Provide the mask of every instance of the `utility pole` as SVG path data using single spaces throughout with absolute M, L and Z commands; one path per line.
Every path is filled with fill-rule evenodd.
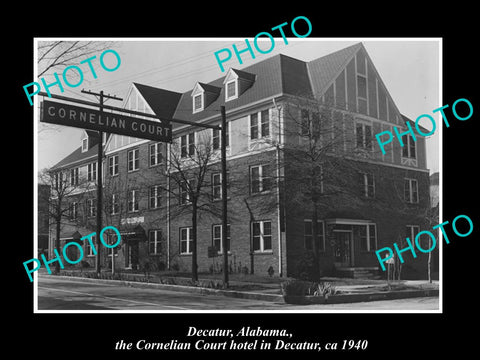
M 95 265 L 97 274 L 100 274 L 101 270 L 101 251 L 100 234 L 102 230 L 102 193 L 103 181 L 102 177 L 103 149 L 103 130 L 98 132 L 99 137 L 97 159 L 97 201 L 96 224 L 96 238 L 97 252 Z M 100 91 L 100 93 L 96 93 L 91 91 L 86 91 L 82 89 L 81 93 L 97 96 L 99 97 L 99 109 L 101 113 L 103 112 L 104 98 L 117 100 L 121 101 L 124 100 L 115 96 L 105 95 L 103 91 Z M 112 248 L 112 273 L 114 273 L 114 251 Z
M 229 277 L 228 270 L 228 262 L 227 239 L 227 227 L 228 221 L 227 214 L 227 182 L 226 159 L 226 133 L 227 129 L 226 120 L 225 106 L 220 106 L 222 122 L 221 123 L 221 154 L 222 176 L 221 188 L 222 194 L 222 237 L 223 259 L 223 284 L 224 288 L 228 288 Z

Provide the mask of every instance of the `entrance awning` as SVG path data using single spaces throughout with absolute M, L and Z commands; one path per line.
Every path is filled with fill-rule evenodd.
M 143 241 L 147 240 L 146 233 L 143 227 L 139 224 L 135 228 L 131 229 L 121 228 L 120 231 L 119 229 L 122 240 L 127 241 L 125 242 L 138 241 Z

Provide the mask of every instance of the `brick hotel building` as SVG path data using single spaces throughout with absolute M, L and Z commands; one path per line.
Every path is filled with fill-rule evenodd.
M 125 108 L 156 114 L 161 118 L 172 118 L 212 124 L 220 124 L 220 106 L 225 105 L 228 125 L 227 144 L 228 195 L 229 226 L 227 230 L 230 271 L 279 276 L 299 276 L 312 248 L 313 225 L 311 202 L 300 207 L 295 193 L 303 190 L 295 181 L 295 167 L 282 149 L 302 141 L 285 130 L 303 122 L 315 125 L 320 107 L 329 111 L 332 126 L 342 130 L 343 141 L 327 155 L 344 159 L 344 164 L 332 171 L 342 171 L 329 184 L 328 168 L 323 169 L 322 189 L 339 184 L 349 192 L 335 192 L 321 198 L 317 213 L 317 236 L 320 271 L 325 275 L 359 276 L 369 274 L 378 275 L 379 264 L 374 250 L 403 241 L 429 226 L 424 219 L 429 203 L 429 172 L 426 166 L 425 138 L 418 136 L 415 143 L 410 135 L 403 135 L 404 148 L 396 140 L 387 146 L 385 155 L 380 152 L 374 134 L 395 128 L 405 132 L 408 119 L 400 113 L 362 43 L 349 47 L 309 62 L 282 55 L 273 56 L 240 70 L 230 69 L 220 78 L 208 83 L 197 82 L 191 91 L 181 93 L 134 83 L 124 101 Z M 168 175 L 171 145 L 112 134 L 101 139 L 104 145 L 103 177 L 105 213 L 102 226 L 114 225 L 122 232 L 122 244 L 114 250 L 116 269 L 139 269 L 147 260 L 160 269 L 191 271 L 192 222 L 189 195 L 185 188 L 172 182 Z M 197 251 L 199 272 L 218 271 L 222 266 L 222 245 L 221 218 L 213 211 L 221 205 L 221 180 L 219 162 L 219 134 L 216 130 L 173 124 L 173 136 L 180 158 L 190 156 L 206 136 L 211 139 L 214 155 L 203 186 L 202 206 L 211 210 L 198 212 Z M 94 132 L 84 131 L 80 147 L 51 168 L 75 186 L 82 182 L 92 185 L 96 180 L 98 138 Z M 80 187 L 67 200 L 70 212 L 61 229 L 61 245 L 95 231 L 95 186 Z M 416 260 L 406 250 L 402 278 L 425 278 L 427 273 L 426 255 L 417 251 Z M 94 256 L 88 243 L 82 242 L 86 261 L 94 265 Z M 111 266 L 111 250 L 101 258 L 105 267 Z M 55 243 L 54 224 L 50 230 L 50 257 Z

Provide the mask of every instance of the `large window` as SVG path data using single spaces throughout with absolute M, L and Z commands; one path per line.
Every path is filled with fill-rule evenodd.
M 418 183 L 416 179 L 404 179 L 404 200 L 408 203 L 417 203 L 419 202 L 418 191 Z
M 193 241 L 192 234 L 191 236 L 192 228 L 190 227 L 183 227 L 185 228 L 180 228 L 180 253 L 183 254 L 190 254 L 192 253 Z
M 109 174 L 112 176 L 118 175 L 119 170 L 118 166 L 118 162 L 119 160 L 118 155 L 114 155 L 108 158 L 108 162 Z
M 250 186 L 251 194 L 259 193 L 271 190 L 272 186 L 272 181 L 270 171 L 270 165 L 259 165 L 250 167 Z
M 213 225 L 212 232 L 212 241 L 213 245 L 217 250 L 219 253 L 223 253 L 222 229 L 222 225 Z M 230 224 L 227 224 L 226 232 L 227 246 L 227 252 L 231 251 L 230 250 Z
M 161 143 L 153 143 L 155 144 L 150 144 L 149 149 L 149 166 L 153 166 L 161 164 L 163 160 L 163 156 L 161 150 Z
M 252 234 L 253 250 L 256 252 L 263 252 L 272 250 L 272 230 L 270 221 L 257 221 L 252 223 Z
M 128 156 L 127 154 L 128 160 L 128 171 L 130 172 L 135 171 L 139 169 L 139 149 L 135 149 L 128 151 Z
M 152 255 L 157 255 L 163 253 L 162 242 L 162 234 L 161 230 L 150 230 L 149 233 L 149 254 Z
M 305 249 L 310 250 L 314 250 L 313 237 L 313 222 L 309 219 L 304 219 L 304 243 Z M 324 222 L 318 219 L 317 224 L 317 242 L 319 251 L 325 251 L 325 245 L 324 226 Z
M 372 126 L 369 124 L 364 123 L 360 122 L 357 122 L 356 127 L 356 142 L 357 148 L 368 150 L 373 150 L 372 137 Z
M 138 195 L 138 190 L 132 190 L 128 191 L 128 211 L 131 212 L 135 212 L 139 210 Z

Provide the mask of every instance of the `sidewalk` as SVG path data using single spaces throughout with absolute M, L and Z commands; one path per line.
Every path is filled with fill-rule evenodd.
M 63 271 L 61 277 L 76 280 L 86 281 L 99 284 L 106 283 L 110 284 L 115 283 L 126 286 L 149 288 L 157 288 L 172 291 L 198 293 L 277 302 L 285 303 L 281 288 L 281 283 L 290 279 L 274 277 L 264 277 L 252 275 L 229 274 L 229 289 L 223 289 L 221 274 L 199 274 L 199 283 L 195 286 L 189 277 L 181 276 L 176 276 L 154 273 L 147 276 L 137 273 L 127 273 L 117 274 L 118 279 L 101 279 L 90 277 L 85 277 L 81 275 L 93 276 L 93 272 L 67 271 Z M 391 281 L 389 290 L 386 280 L 370 280 L 343 278 L 326 278 L 321 280 L 335 285 L 338 295 L 330 296 L 330 302 L 353 302 L 425 296 L 438 296 L 439 292 L 438 280 L 431 283 L 425 280 L 411 280 Z M 44 271 L 39 271 L 40 276 L 50 276 Z M 108 277 L 109 273 L 105 272 L 101 275 Z

